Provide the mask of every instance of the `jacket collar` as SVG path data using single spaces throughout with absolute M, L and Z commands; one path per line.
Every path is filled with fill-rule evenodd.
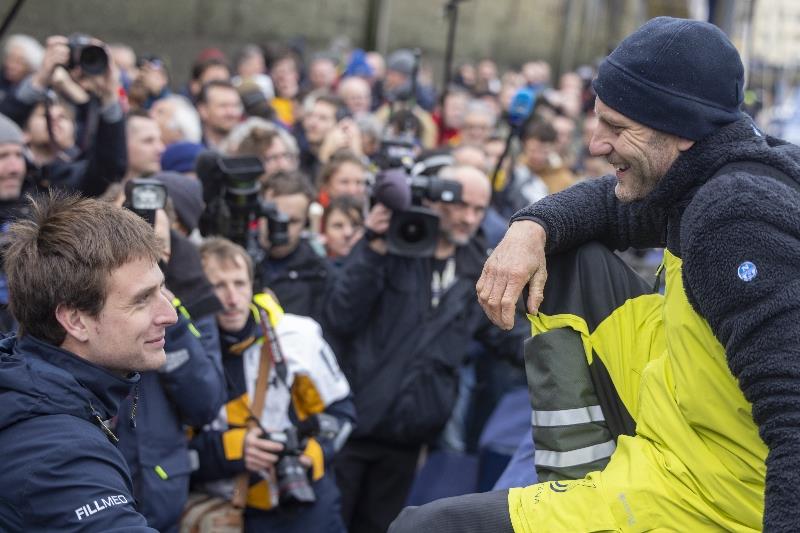
M 79 357 L 72 353 L 52 345 L 30 335 L 17 338 L 13 351 L 14 355 L 21 358 L 37 358 L 55 367 L 61 375 L 59 381 L 65 383 L 64 387 L 68 391 L 43 391 L 52 394 L 76 393 L 87 402 L 87 413 L 91 416 L 98 416 L 103 420 L 116 416 L 120 403 L 129 395 L 131 388 L 139 382 L 140 376 L 137 372 L 125 378 L 116 375 L 104 368 Z
M 777 168 L 790 175 L 797 175 L 799 167 L 796 161 L 783 150 L 772 150 L 788 143 L 767 136 L 759 131 L 748 116 L 719 129 L 694 144 L 691 148 L 680 155 L 654 189 L 643 201 L 648 206 L 665 208 L 685 206 L 692 198 L 697 189 L 708 181 L 718 169 L 729 163 L 740 161 L 755 161 Z

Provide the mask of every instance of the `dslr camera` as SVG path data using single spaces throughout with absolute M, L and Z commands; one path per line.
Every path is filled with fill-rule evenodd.
M 102 46 L 98 45 L 96 40 L 85 34 L 75 33 L 68 38 L 69 56 L 69 61 L 66 66 L 68 70 L 79 67 L 83 73 L 91 75 L 100 75 L 105 73 L 109 67 L 109 58 L 107 52 Z
M 207 151 L 199 154 L 196 167 L 197 174 L 203 185 L 204 200 L 207 207 L 200 220 L 200 232 L 205 235 L 221 235 L 249 249 L 252 224 L 263 218 L 267 219 L 270 243 L 275 247 L 289 242 L 288 232 L 289 217 L 278 210 L 274 203 L 262 201 L 259 196 L 259 177 L 265 172 L 260 158 L 253 156 L 225 156 L 213 151 Z
M 311 416 L 282 432 L 264 432 L 261 437 L 284 445 L 283 449 L 280 453 L 278 461 L 275 468 L 279 495 L 279 505 L 283 506 L 294 504 L 310 504 L 315 502 L 316 498 L 313 488 L 310 483 L 306 468 L 298 461 L 303 452 L 308 438 L 319 436 L 331 439 L 346 438 L 349 433 L 349 428 L 341 426 L 336 418 L 323 412 Z

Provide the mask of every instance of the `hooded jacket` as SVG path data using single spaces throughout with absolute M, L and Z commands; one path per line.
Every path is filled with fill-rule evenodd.
M 800 520 L 800 499 L 795 489 L 800 477 L 800 348 L 800 183 L 800 148 L 762 134 L 747 117 L 715 131 L 679 156 L 652 192 L 642 200 L 622 205 L 614 196 L 615 177 L 611 176 L 582 183 L 521 210 L 511 220 L 530 219 L 541 223 L 547 232 L 547 253 L 557 253 L 595 239 L 613 248 L 664 246 L 683 261 L 683 286 L 692 309 L 708 323 L 725 352 L 729 368 L 752 407 L 752 416 L 769 451 L 766 461 L 764 528 L 773 531 L 796 531 Z M 733 163 L 748 163 L 750 169 L 722 168 Z
M 135 508 L 129 472 L 123 457 L 111 441 L 113 434 L 101 424 L 116 415 L 119 404 L 139 380 L 138 373 L 128 378 L 117 377 L 106 370 L 65 351 L 30 336 L 6 338 L 0 344 L 0 448 L 3 452 L 3 466 L 0 470 L 0 531 L 105 531 L 152 532 Z

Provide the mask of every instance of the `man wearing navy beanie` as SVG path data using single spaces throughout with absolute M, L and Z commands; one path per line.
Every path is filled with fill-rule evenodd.
M 605 157 L 616 169 L 615 174 L 583 182 L 520 210 L 487 263 L 477 286 L 478 298 L 490 319 L 505 330 L 513 325 L 515 304 L 526 285 L 534 334 L 525 363 L 535 362 L 560 335 L 574 335 L 597 405 L 538 408 L 534 401 L 534 430 L 564 436 L 537 448 L 535 467 L 551 481 L 525 487 L 446 499 L 403 511 L 389 533 L 587 531 L 800 531 L 800 265 L 800 148 L 762 133 L 740 109 L 743 96 L 743 68 L 739 54 L 723 32 L 706 22 L 660 17 L 649 21 L 628 37 L 603 62 L 593 83 L 599 125 L 589 145 L 592 155 Z M 649 290 L 610 252 L 631 247 L 664 247 L 664 294 Z M 584 427 L 610 432 L 611 440 L 598 446 L 570 447 Z M 557 405 L 559 393 L 548 398 Z

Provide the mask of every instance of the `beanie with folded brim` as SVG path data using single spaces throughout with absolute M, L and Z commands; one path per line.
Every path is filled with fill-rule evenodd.
M 719 128 L 743 117 L 740 107 L 743 100 L 744 70 L 738 51 L 723 32 L 714 25 L 705 22 L 667 17 L 658 17 L 649 21 L 625 39 L 600 65 L 597 78 L 591 83 L 599 99 L 609 107 L 633 120 L 656 130 L 692 140 L 700 140 Z

